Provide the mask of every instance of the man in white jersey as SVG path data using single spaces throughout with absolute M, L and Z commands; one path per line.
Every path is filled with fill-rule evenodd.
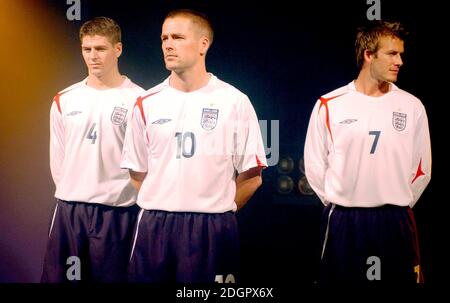
M 246 203 L 262 183 L 261 171 L 266 165 L 265 152 L 256 114 L 247 96 L 232 86 L 206 71 L 205 57 L 213 39 L 213 31 L 206 15 L 190 10 L 177 10 L 169 13 L 164 20 L 161 37 L 163 53 L 166 67 L 172 73 L 163 83 L 151 89 L 136 102 L 130 127 L 127 131 L 121 167 L 128 168 L 139 193 L 137 203 L 143 210 L 139 217 L 130 263 L 129 274 L 130 281 L 141 282 L 236 282 L 239 263 L 239 249 L 238 232 L 235 212 Z
M 48 245 L 43 268 L 42 282 L 126 282 L 128 261 L 131 248 L 132 233 L 139 209 L 135 203 L 137 194 L 131 183 L 128 173 L 119 167 L 127 124 L 131 117 L 135 99 L 145 91 L 120 73 L 118 67 L 118 59 L 122 52 L 121 29 L 114 20 L 104 17 L 97 17 L 83 24 L 80 30 L 80 37 L 82 54 L 88 70 L 88 78 L 59 92 L 53 100 L 50 115 L 50 163 L 52 176 L 56 186 L 55 196 L 57 201 L 50 228 Z
M 426 111 L 419 99 L 394 85 L 401 65 L 404 48 L 404 33 L 401 24 L 379 21 L 359 30 L 356 40 L 357 63 L 360 71 L 356 80 L 321 97 L 317 102 L 311 115 L 304 150 L 306 175 L 310 184 L 325 206 L 323 219 L 321 268 L 320 279 L 322 283 L 375 281 L 394 282 L 422 282 L 417 234 L 412 208 L 431 179 L 431 149 Z

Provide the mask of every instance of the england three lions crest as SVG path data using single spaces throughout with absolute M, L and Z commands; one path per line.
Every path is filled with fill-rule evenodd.
M 119 107 L 115 107 L 113 111 L 111 116 L 111 120 L 113 124 L 120 125 L 124 123 L 126 121 L 127 109 Z
M 406 114 L 397 112 L 393 112 L 392 124 L 393 124 L 394 129 L 398 131 L 402 131 L 406 128 L 407 116 Z
M 201 120 L 201 125 L 203 129 L 207 130 L 211 130 L 215 128 L 217 124 L 219 111 L 220 110 L 216 109 L 203 108 Z

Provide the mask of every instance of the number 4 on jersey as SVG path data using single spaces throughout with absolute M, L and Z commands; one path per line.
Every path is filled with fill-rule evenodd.
M 91 143 L 91 144 L 95 144 L 95 142 L 97 138 L 97 136 L 96 123 L 93 123 L 86 136 L 86 139 L 92 140 Z

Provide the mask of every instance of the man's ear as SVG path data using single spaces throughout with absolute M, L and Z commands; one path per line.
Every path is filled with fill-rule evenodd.
M 202 56 L 206 54 L 209 48 L 210 44 L 210 43 L 209 39 L 205 36 L 203 36 L 200 40 L 200 55 L 202 55 Z
M 114 46 L 114 47 L 116 53 L 116 57 L 119 58 L 122 52 L 122 44 L 121 42 L 117 42 Z
M 367 49 L 365 49 L 364 52 L 364 61 L 368 62 L 369 63 L 370 63 L 375 55 L 376 54 L 371 51 Z

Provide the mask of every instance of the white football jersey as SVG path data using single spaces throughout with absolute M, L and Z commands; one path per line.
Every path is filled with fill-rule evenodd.
M 131 126 L 127 130 L 121 167 L 140 172 L 147 172 L 138 196 L 137 204 L 142 208 L 159 210 L 216 213 L 237 210 L 234 199 L 236 191 L 235 171 L 240 173 L 254 167 L 267 166 L 262 138 L 256 113 L 247 96 L 232 86 L 211 75 L 211 79 L 206 86 L 192 92 L 183 92 L 169 86 L 169 78 L 142 96 L 135 105 Z
M 308 128 L 304 150 L 305 172 L 309 183 L 324 204 L 332 203 L 350 207 L 373 207 L 389 204 L 413 207 L 429 182 L 431 177 L 431 146 L 426 111 L 419 99 L 391 84 L 391 90 L 382 96 L 376 97 L 368 96 L 357 91 L 353 82 L 340 88 L 320 98 L 313 109 Z
M 138 96 L 142 94 L 144 90 L 126 78 L 120 87 L 103 90 L 99 90 L 86 85 L 86 79 L 67 88 L 56 95 L 51 106 L 50 117 L 50 161 L 51 171 L 56 187 L 55 197 L 63 200 L 104 204 L 112 206 L 128 206 L 134 204 L 137 195 L 131 184 L 128 172 L 120 168 L 120 161 L 127 124 L 131 117 L 134 104 Z

